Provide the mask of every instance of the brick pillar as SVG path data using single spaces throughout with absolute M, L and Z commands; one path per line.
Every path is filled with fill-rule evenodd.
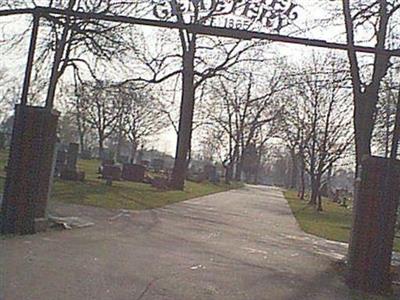
M 15 116 L 9 157 L 7 169 L 7 176 L 4 191 L 4 197 L 2 207 L 2 213 L 1 232 L 4 234 L 31 234 L 36 232 L 39 223 L 45 221 L 47 203 L 50 186 L 53 163 L 53 159 L 56 140 L 56 132 L 59 113 L 39 107 L 17 105 L 15 109 Z
M 353 222 L 350 242 L 349 247 L 349 263 L 348 284 L 352 287 L 360 290 L 377 293 L 387 292 L 391 290 L 391 280 L 390 269 L 397 209 L 400 192 L 400 161 L 375 157 L 364 157 L 362 164 L 362 168 L 357 180 L 355 190 L 356 194 L 353 209 Z

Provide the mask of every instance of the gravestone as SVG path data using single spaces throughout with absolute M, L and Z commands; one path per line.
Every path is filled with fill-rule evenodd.
M 206 177 L 207 180 L 213 183 L 215 183 L 219 182 L 219 177 L 217 172 L 217 168 L 213 165 L 206 165 L 204 168 L 204 173 Z
M 114 165 L 115 163 L 116 162 L 112 159 L 103 159 L 101 163 L 101 166 L 110 165 Z
M 186 174 L 186 178 L 191 181 L 196 182 L 200 182 L 206 180 L 206 176 L 204 171 L 203 169 L 192 164 L 191 164 Z
M 70 143 L 68 148 L 67 157 L 66 167 L 67 169 L 72 171 L 76 170 L 76 166 L 78 158 L 79 148 L 79 144 L 75 143 Z
M 141 165 L 147 168 L 150 166 L 150 161 L 146 160 L 140 160 L 140 165 Z
M 125 155 L 120 155 L 117 157 L 117 161 L 120 163 L 124 164 L 129 162 L 129 157 Z
M 146 168 L 146 167 L 141 165 L 135 164 L 125 164 L 123 165 L 122 174 L 122 179 L 129 181 L 138 182 L 143 182 L 145 174 Z
M 66 163 L 60 174 L 60 178 L 64 180 L 81 181 L 83 181 L 85 177 L 85 173 L 81 171 L 78 170 L 76 165 L 77 163 L 79 151 L 79 144 L 75 143 L 70 143 L 68 149 L 66 157 Z
M 164 163 L 165 163 L 163 159 L 153 159 L 151 162 L 151 166 L 154 171 L 158 173 L 162 171 L 164 167 Z
M 338 203 L 340 203 L 340 189 L 336 189 L 336 190 L 333 196 L 333 202 Z
M 80 154 L 80 158 L 86 160 L 90 160 L 92 157 L 91 151 L 89 150 L 82 150 Z
M 67 155 L 66 151 L 62 150 L 64 149 L 60 149 L 58 150 L 57 150 L 55 166 L 54 175 L 55 176 L 57 177 L 60 176 L 61 172 L 65 167 Z
M 215 169 L 209 178 L 209 180 L 210 182 L 216 184 L 214 183 L 219 183 L 220 181 L 220 176 L 216 170 L 217 169 Z
M 106 148 L 104 148 L 101 152 L 99 149 L 99 158 L 102 162 L 105 161 L 115 161 L 114 158 L 115 158 L 111 150 Z
M 117 181 L 121 180 L 121 176 L 122 172 L 120 166 L 114 165 L 104 165 L 103 164 L 101 173 L 103 178 L 104 179 L 109 180 L 113 180 Z
M 103 172 L 104 165 L 105 166 L 113 166 L 115 163 L 116 162 L 112 159 L 103 159 L 101 162 L 100 166 L 98 168 L 98 174 L 102 174 Z

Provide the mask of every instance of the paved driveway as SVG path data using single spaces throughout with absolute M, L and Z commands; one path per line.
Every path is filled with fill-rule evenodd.
M 332 262 L 346 252 L 345 245 L 332 243 L 306 235 L 299 229 L 281 192 L 271 188 L 250 186 L 243 189 L 217 194 L 176 204 L 160 209 L 144 211 L 124 212 L 72 205 L 53 205 L 52 210 L 65 215 L 82 216 L 95 223 L 94 227 L 64 231 L 56 231 L 25 237 L 21 237 L 0 241 L 1 269 L 1 294 L 4 300 L 108 299 L 132 300 L 143 299 L 172 299 L 176 300 L 205 299 L 250 299 L 254 300 L 269 299 L 351 299 L 349 292 L 332 268 Z

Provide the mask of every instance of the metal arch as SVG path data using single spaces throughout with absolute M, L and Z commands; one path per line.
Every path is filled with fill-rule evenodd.
M 86 19 L 131 24 L 157 27 L 173 29 L 183 29 L 193 33 L 205 35 L 216 36 L 238 39 L 250 40 L 255 39 L 260 40 L 264 40 L 315 47 L 342 50 L 352 50 L 363 53 L 384 55 L 400 57 L 400 49 L 391 50 L 387 49 L 378 49 L 374 47 L 358 46 L 350 46 L 346 44 L 330 42 L 323 40 L 302 38 L 276 34 L 264 33 L 239 29 L 233 29 L 195 24 L 189 24 L 140 18 L 125 16 L 118 16 L 94 13 L 86 12 L 79 12 L 38 6 L 32 9 L 0 10 L 0 16 L 7 16 L 19 14 L 36 14 L 44 17 L 47 15 L 72 16 L 82 20 Z

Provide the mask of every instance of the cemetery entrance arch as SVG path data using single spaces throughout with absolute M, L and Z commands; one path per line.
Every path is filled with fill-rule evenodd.
M 51 177 L 57 120 L 58 116 L 52 109 L 57 80 L 57 76 L 53 70 L 49 83 L 49 89 L 45 107 L 29 107 L 27 101 L 40 19 L 51 16 L 68 17 L 85 20 L 95 20 L 182 30 L 195 34 L 215 36 L 247 40 L 255 39 L 341 50 L 350 50 L 350 45 L 328 42 L 323 40 L 300 38 L 240 29 L 234 29 L 209 25 L 146 19 L 123 16 L 108 15 L 43 7 L 37 7 L 32 9 L 0 11 L 0 16 L 7 16 L 21 14 L 31 14 L 34 20 L 21 100 L 16 109 L 15 122 L 13 131 L 4 197 L 2 208 L 3 215 L 2 228 L 2 233 L 33 233 L 37 230 L 38 222 L 45 218 L 45 212 Z M 387 256 L 392 251 L 381 251 L 385 258 L 379 257 L 369 261 L 367 252 L 361 260 L 361 264 L 350 261 L 352 281 L 356 283 L 356 287 L 362 288 L 382 274 L 367 271 L 374 269 L 379 264 L 386 280 L 383 284 L 387 284 L 390 262 Z M 190 138 L 182 139 L 184 143 L 178 143 L 176 160 L 176 164 L 180 162 L 181 181 L 183 182 L 186 163 L 186 157 L 190 142 L 192 120 L 181 116 L 179 138 L 187 134 Z M 379 50 L 373 47 L 351 46 L 351 50 L 378 55 L 400 56 L 400 50 Z M 365 245 L 360 240 L 367 238 L 362 232 L 362 228 L 353 228 L 353 236 L 352 243 L 356 243 L 349 250 L 358 249 L 358 245 Z M 154 10 L 155 15 L 160 17 L 171 12 L 165 9 L 160 3 Z M 352 252 L 349 257 L 360 262 L 358 253 Z M 368 218 L 359 214 L 355 208 L 355 219 Z M 185 100 L 181 108 L 185 111 Z M 56 53 L 55 60 L 60 59 Z M 32 160 L 36 163 L 26 163 Z M 360 226 L 357 222 L 353 226 Z M 380 227 L 377 222 L 375 228 Z

